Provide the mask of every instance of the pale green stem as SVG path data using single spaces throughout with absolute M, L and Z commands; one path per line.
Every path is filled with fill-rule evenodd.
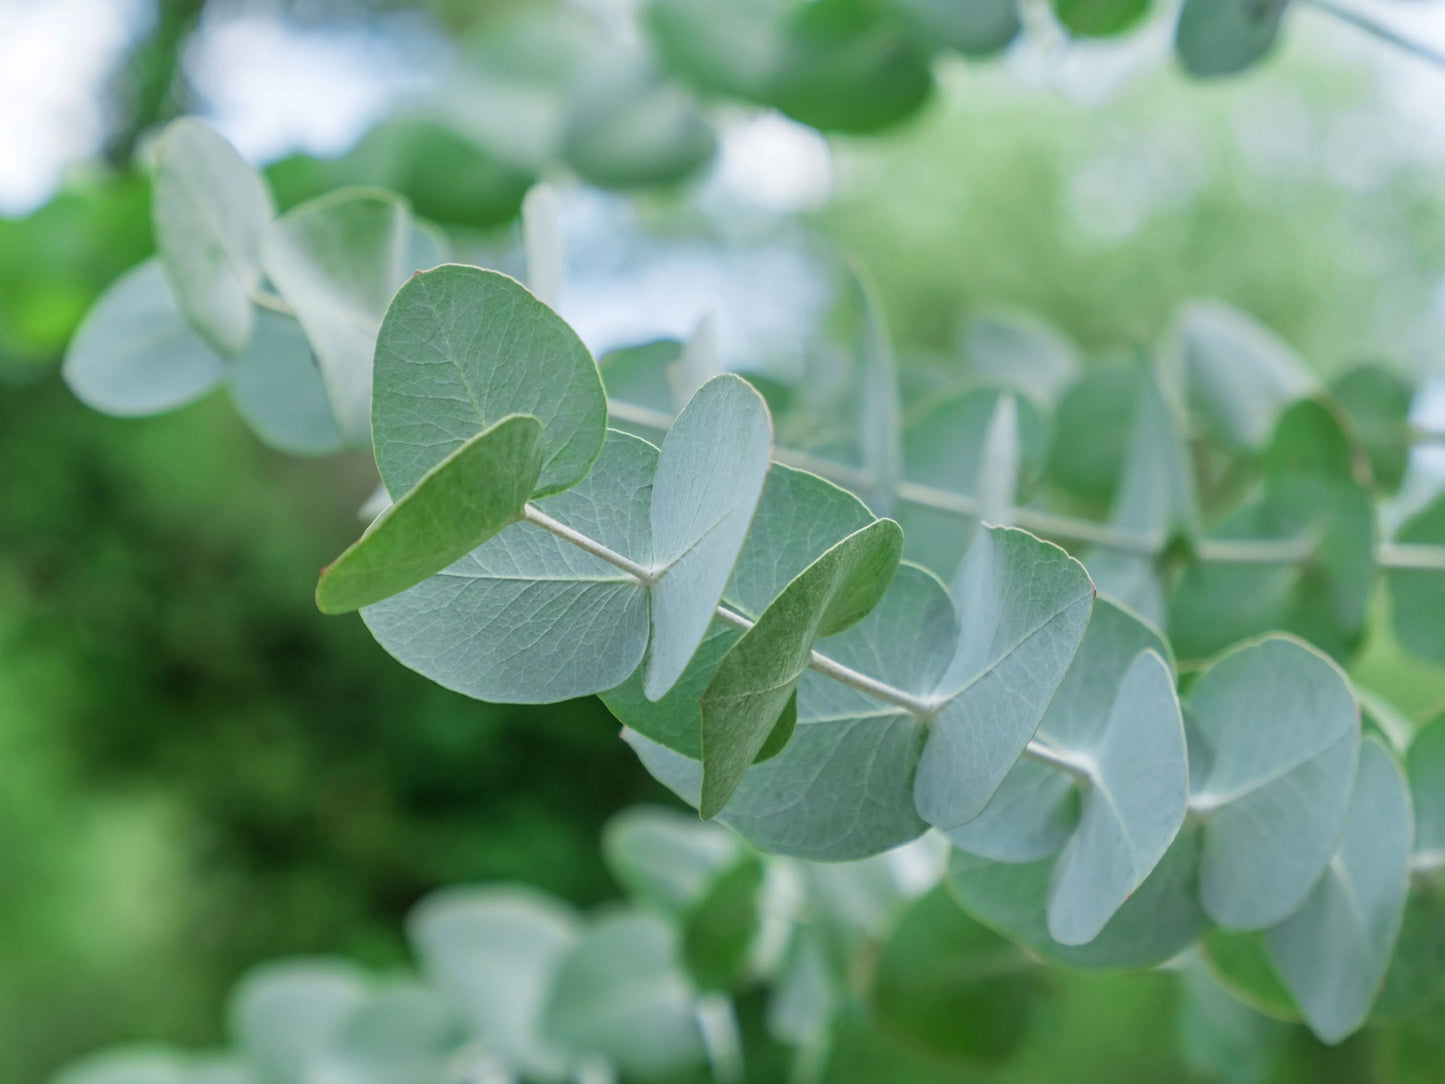
M 1362 13 L 1330 0 L 1301 0 L 1319 11 L 1327 14 L 1437 67 L 1445 68 L 1445 55 L 1415 40 L 1410 38 Z
M 260 306 L 281 314 L 295 318 L 296 314 L 294 308 L 276 294 L 258 288 L 251 293 L 251 300 Z

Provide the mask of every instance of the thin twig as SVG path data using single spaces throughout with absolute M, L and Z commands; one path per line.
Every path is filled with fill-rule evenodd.
M 1301 0 L 1316 9 L 1402 50 L 1434 66 L 1445 69 L 1445 55 L 1358 11 L 1330 0 Z
M 258 288 L 252 292 L 251 297 L 252 301 L 260 306 L 281 314 L 295 318 L 297 313 L 294 308 L 279 296 Z

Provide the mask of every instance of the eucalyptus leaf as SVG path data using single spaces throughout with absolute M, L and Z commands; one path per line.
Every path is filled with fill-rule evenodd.
M 670 395 L 669 404 L 664 408 L 669 414 L 681 410 L 706 383 L 724 371 L 719 357 L 715 318 L 709 313 L 701 318 L 671 364 L 666 369 L 665 382 Z
M 543 1035 L 543 1015 L 557 970 L 581 936 L 578 919 L 572 911 L 553 899 L 524 887 L 447 887 L 423 899 L 407 918 L 408 937 L 430 982 L 452 1000 L 470 1032 L 514 1070 L 547 1079 L 558 1079 L 566 1067 L 565 1053 Z
M 548 703 L 594 693 L 619 684 L 640 665 L 648 644 L 648 591 L 635 577 L 529 522 L 510 526 L 437 575 L 362 612 L 369 629 L 383 647 L 404 664 L 447 688 L 491 702 Z M 573 489 L 535 502 L 539 511 L 643 566 L 651 561 L 650 503 L 658 451 L 639 439 L 611 431 L 593 469 Z
M 861 319 L 861 430 L 863 465 L 869 477 L 870 505 L 880 515 L 890 515 L 903 472 L 902 419 L 895 359 L 885 316 L 873 282 L 861 263 L 853 262 L 849 269 L 849 282 Z
M 1282 1021 L 1298 1022 L 1302 1019 L 1298 1006 L 1283 983 L 1269 958 L 1265 943 L 1265 934 L 1259 931 L 1243 932 L 1216 928 L 1208 932 L 1202 943 L 1203 958 L 1215 979 L 1236 998 L 1256 1011 Z
M 755 623 L 727 653 L 702 698 L 702 742 L 703 780 L 699 810 L 709 820 L 724 807 L 768 739 L 810 663 L 814 643 L 851 627 L 877 605 L 899 564 L 903 541 L 901 529 L 892 520 L 877 520 L 837 543 L 786 586 Z
M 1445 995 L 1445 887 L 1437 876 L 1412 879 L 1395 948 L 1371 1014 L 1371 1019 L 1390 1021 L 1410 1016 Z
M 499 273 L 455 264 L 413 276 L 392 300 L 376 342 L 373 430 L 378 469 L 394 499 L 409 491 L 426 472 L 476 434 L 509 414 L 533 414 L 544 427 L 546 459 L 535 497 L 557 493 L 580 481 L 598 455 L 606 424 L 606 402 L 599 373 L 585 346 L 565 323 L 514 280 Z
M 769 472 L 748 535 L 724 593 L 725 604 L 755 620 L 789 582 L 841 540 L 875 520 L 858 498 L 817 476 L 775 463 Z M 723 656 L 741 635 L 737 630 L 715 619 L 681 678 L 665 696 L 653 702 L 644 694 L 642 673 L 633 674 L 624 684 L 603 694 L 603 701 L 624 724 L 645 736 L 695 760 L 701 759 L 701 699 Z
M 1030 401 L 1051 408 L 1069 385 L 1077 379 L 1082 369 L 1082 361 L 1077 347 L 1054 326 L 1034 313 L 1022 311 L 998 310 L 974 315 L 962 328 L 958 343 L 972 376 L 980 380 L 1005 382 L 1023 392 Z M 986 6 L 976 3 L 960 10 Z
M 1445 623 L 1439 619 L 1445 605 L 1445 577 L 1434 571 L 1389 568 L 1384 573 L 1390 601 L 1390 612 L 1395 635 L 1406 650 L 1438 664 L 1445 664 Z M 1396 531 L 1393 541 L 1409 545 L 1445 545 L 1445 494 L 1441 494 L 1408 519 Z
M 1150 0 L 1052 0 L 1053 11 L 1062 25 L 1073 34 L 1089 37 L 1109 36 L 1119 34 L 1136 24 L 1150 8 Z
M 1255 64 L 1271 50 L 1277 37 L 1281 20 L 1289 0 L 1184 0 L 1176 31 L 1175 50 L 1182 65 L 1190 74 L 1200 77 L 1214 77 L 1234 74 Z
M 646 7 L 646 19 L 653 43 L 670 70 L 703 92 L 759 101 L 763 99 L 784 58 L 783 14 L 788 6 L 775 0 L 735 0 L 725 5 L 706 0 L 655 0 Z
M 111 285 L 88 312 L 67 348 L 61 374 L 79 400 L 104 413 L 121 416 L 141 416 L 172 410 L 203 395 L 225 378 L 226 364 L 186 323 L 176 306 L 162 266 L 154 258 L 137 266 Z
M 794 737 L 779 755 L 752 768 L 718 819 L 764 851 L 833 862 L 865 858 L 912 840 L 927 828 L 914 810 L 913 782 L 926 728 L 917 717 L 810 670 L 799 682 L 798 719 Z M 949 660 L 958 629 L 950 601 L 936 577 L 915 566 L 902 564 L 877 607 L 862 622 L 829 640 L 828 657 L 918 696 L 935 687 Z M 691 805 L 699 801 L 702 765 L 628 729 L 623 736 L 651 773 Z
M 528 497 L 535 488 L 543 465 L 543 428 L 531 415 L 510 415 L 475 436 L 429 471 L 417 484 L 373 522 L 365 534 L 322 572 L 316 593 L 318 607 L 325 613 L 351 612 L 405 591 L 463 558 L 483 542 L 523 518 Z
M 311 1079 L 346 1084 L 430 1084 L 443 1078 L 463 1041 L 460 1025 L 442 995 L 419 984 L 408 981 L 379 991 L 341 1020 Z
M 1042 984 L 1038 965 L 1026 952 L 965 914 L 941 884 L 911 903 L 889 936 L 875 965 L 867 1002 L 879 1027 L 903 1043 L 941 1060 L 997 1063 L 1011 1055 L 1028 1036 Z
M 243 1066 L 224 1060 L 192 1057 L 163 1047 L 138 1046 L 108 1051 L 88 1057 L 66 1068 L 54 1078 L 53 1084 L 254 1084 L 254 1079 Z
M 1281 1022 L 1259 1012 L 1230 995 L 1196 957 L 1183 970 L 1183 994 L 1180 1007 L 1180 1048 L 1187 1066 L 1200 1077 L 1229 1084 L 1264 1084 L 1279 1065 L 1290 1030 Z
M 772 428 L 766 404 L 754 389 L 738 377 L 723 374 L 704 385 L 675 420 L 662 445 L 652 486 L 651 529 L 656 580 L 650 591 L 652 639 L 644 681 L 645 695 L 657 700 L 678 681 L 705 636 L 749 530 L 770 467 Z
M 1018 499 L 1020 463 L 1021 458 L 1017 398 L 1011 394 L 1000 398 L 984 435 L 979 477 L 975 487 L 978 504 L 978 518 L 982 523 L 1007 526 Z
M 237 412 L 264 443 L 291 455 L 324 455 L 340 450 L 343 443 L 324 383 L 302 327 L 292 318 L 265 311 L 258 313 L 250 344 L 228 367 L 229 388 Z
M 399 197 L 380 189 L 341 189 L 298 206 L 276 220 L 266 232 L 260 250 L 266 275 L 296 315 L 312 345 L 340 428 L 348 445 L 364 447 L 370 439 L 372 364 L 379 329 L 394 294 L 416 266 L 437 262 L 432 244 L 414 245 L 415 232 L 409 207 Z
M 1337 657 L 1344 657 L 1361 641 L 1375 570 L 1375 513 L 1370 495 L 1356 472 L 1357 458 L 1337 415 L 1325 403 L 1308 399 L 1285 410 L 1264 457 L 1263 494 L 1222 522 L 1209 536 L 1222 542 L 1303 542 L 1308 552 L 1295 559 L 1279 558 L 1258 562 L 1192 560 L 1176 582 L 1169 611 L 1171 639 L 1181 658 L 1205 658 L 1247 637 L 1278 629 L 1302 636 Z
M 230 1006 L 231 1029 L 247 1062 L 257 1073 L 260 1084 L 308 1084 L 346 1017 L 366 1002 L 370 992 L 364 976 L 350 964 L 339 960 L 300 958 L 261 965 L 247 974 L 233 991 Z
M 252 298 L 262 280 L 261 239 L 275 211 L 264 181 L 224 138 L 200 121 L 185 117 L 170 124 L 157 142 L 153 200 L 153 219 L 160 261 L 179 308 L 198 335 L 216 351 L 231 357 L 243 350 L 251 337 L 254 315 Z
M 1315 1034 L 1326 1043 L 1337 1043 L 1362 1025 L 1384 978 L 1399 932 L 1407 893 L 1412 832 L 1410 800 L 1402 774 L 1379 743 L 1368 739 L 1363 745 L 1340 848 L 1300 908 L 1265 934 L 1266 947 L 1275 967 Z
M 1355 433 L 1369 456 L 1374 481 L 1377 488 L 1392 493 L 1400 487 L 1408 462 L 1412 436 L 1409 416 L 1413 395 L 1411 384 L 1400 374 L 1380 364 L 1363 364 L 1347 371 L 1331 383 L 1331 393 L 1349 415 Z
M 1094 365 L 1065 389 L 1054 408 L 1053 442 L 1047 459 L 1049 480 L 1067 493 L 1101 507 L 1115 502 L 1129 452 L 1144 375 L 1143 367 L 1128 363 Z
M 706 1056 L 696 1014 L 696 996 L 682 969 L 676 930 L 661 918 L 647 913 L 620 911 L 599 919 L 560 963 L 545 1014 L 547 1032 L 577 1054 L 602 1056 L 626 1076 L 650 1079 L 671 1077 L 701 1064 Z
M 1405 754 L 1405 767 L 1412 799 L 1414 820 L 1414 852 L 1422 861 L 1445 864 L 1445 714 L 1437 717 L 1416 732 Z
M 1143 883 L 1089 944 L 1074 946 L 1059 944 L 1048 933 L 1047 902 L 1054 862 L 1051 858 L 1025 864 L 999 863 L 954 850 L 950 855 L 946 883 L 957 901 L 974 917 L 1026 946 L 1053 963 L 1084 970 L 1106 970 L 1155 966 L 1177 955 L 1202 934 L 1208 922 L 1196 899 L 1199 834 L 1186 826 Z
M 741 851 L 734 836 L 719 827 L 702 823 L 694 817 L 665 808 L 633 807 L 612 817 L 603 830 L 603 856 L 613 877 L 626 888 L 630 897 L 667 913 L 678 914 L 698 903 L 710 885 L 722 872 L 737 862 Z
M 940 43 L 966 56 L 982 58 L 1005 50 L 1018 36 L 1022 28 L 1018 0 L 975 0 L 962 4 L 947 0 L 890 0 L 890 4 L 901 13 L 915 29 L 919 40 L 926 45 Z
M 1095 592 L 1082 566 L 1058 547 L 1018 530 L 986 527 L 979 529 L 951 587 L 960 631 L 950 664 L 932 693 L 938 706 L 918 768 L 914 798 L 920 815 L 931 825 L 945 831 L 969 822 L 983 810 L 1036 731 L 1083 638 Z
M 727 993 L 746 977 L 750 955 L 760 935 L 764 866 L 756 855 L 748 854 L 713 879 L 702 896 L 684 913 L 682 927 L 682 952 L 687 971 L 699 989 Z
M 1237 451 L 1257 450 L 1265 444 L 1281 413 L 1291 403 L 1318 392 L 1318 380 L 1296 353 L 1250 315 L 1217 300 L 1198 300 L 1183 306 L 1175 322 L 1176 347 L 1186 401 L 1210 430 Z M 1230 12 L 1263 11 L 1282 6 L 1282 0 L 1187 0 L 1180 24 L 1181 37 L 1192 19 L 1204 18 L 1200 11 Z
M 1200 880 L 1201 901 L 1210 917 L 1224 927 L 1247 930 L 1274 926 L 1300 907 L 1333 856 L 1345 823 L 1360 740 L 1359 712 L 1345 676 L 1326 657 L 1306 644 L 1283 637 L 1272 637 L 1236 649 L 1217 661 L 1189 692 L 1191 720 L 1207 753 L 1208 770 L 1200 790 L 1191 797 L 1191 808 L 1204 819 Z

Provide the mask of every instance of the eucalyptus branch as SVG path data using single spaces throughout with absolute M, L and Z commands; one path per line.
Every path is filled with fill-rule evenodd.
M 1434 66 L 1445 69 L 1445 55 L 1416 40 L 1411 38 L 1360 12 L 1331 0 L 1302 0 L 1302 2 L 1367 34 L 1398 48 Z

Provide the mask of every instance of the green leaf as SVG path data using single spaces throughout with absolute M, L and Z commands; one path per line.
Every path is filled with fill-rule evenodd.
M 723 372 L 718 352 L 715 322 L 710 313 L 702 317 L 672 363 L 667 367 L 664 379 L 670 395 L 668 406 L 664 408 L 669 414 L 681 410 L 707 382 Z
M 1293 350 L 1250 315 L 1217 300 L 1200 300 L 1185 305 L 1176 318 L 1175 331 L 1180 373 L 1187 403 L 1198 414 L 1207 429 L 1234 450 L 1249 451 L 1263 447 L 1282 412 L 1293 402 L 1318 392 L 1318 380 Z M 1206 0 L 1205 6 L 1225 9 L 1249 5 L 1256 0 Z M 1189 9 L 1200 5 L 1186 4 L 1185 20 Z
M 915 812 L 912 787 L 926 728 L 917 717 L 810 670 L 800 682 L 796 733 L 781 754 L 751 769 L 718 819 L 763 850 L 829 862 L 849 861 L 873 855 L 914 839 L 927 828 Z M 950 658 L 958 632 L 951 604 L 939 580 L 919 567 L 902 564 L 877 607 L 857 625 L 828 641 L 828 657 L 920 697 L 935 687 Z M 698 804 L 702 771 L 698 762 L 628 730 L 623 735 L 651 773 L 690 804 Z
M 972 0 L 961 5 L 953 0 L 891 0 L 891 6 L 899 11 L 913 28 L 921 44 L 927 47 L 940 43 L 968 57 L 982 57 L 1001 52 L 1015 40 L 1022 29 L 1017 0 Z
M 1048 891 L 1049 935 L 1064 945 L 1090 941 L 1158 863 L 1183 822 L 1188 796 L 1188 771 L 1184 733 L 1171 671 L 1160 654 L 1167 649 L 1157 632 L 1114 604 L 1097 602 L 1082 643 L 1037 733 L 1040 743 L 1079 766 L 1090 778 L 1075 784 L 1066 772 L 1021 760 L 979 817 L 945 834 L 959 849 L 998 861 L 1030 862 L 1062 850 Z
M 1095 592 L 1082 566 L 1060 548 L 1019 530 L 983 527 L 977 533 L 951 588 L 961 631 L 948 668 L 933 691 L 938 705 L 918 767 L 914 798 L 920 815 L 930 824 L 944 831 L 965 824 L 983 810 L 1037 729 L 1085 633 Z
M 783 22 L 784 5 L 774 0 L 735 0 L 727 4 L 717 4 L 709 0 L 654 0 L 646 8 L 646 23 L 653 43 L 668 69 L 701 91 L 751 101 L 761 101 L 782 64 L 784 55 Z
M 1092 752 L 1093 776 L 1085 790 L 1080 824 L 1058 861 L 1050 891 L 1049 916 L 1050 934 L 1064 945 L 1090 942 L 1150 873 L 1170 845 L 1183 822 L 1188 799 L 1188 771 L 1183 730 L 1171 672 L 1161 657 L 1146 651 L 1136 658 L 1122 679 L 1101 740 Z
M 661 918 L 646 913 L 619 911 L 598 920 L 560 964 L 546 1010 L 546 1031 L 579 1055 L 598 1055 L 613 1063 L 624 1077 L 667 1078 L 695 1067 L 706 1059 L 697 1021 L 695 995 L 682 971 L 676 930 Z
M 941 884 L 911 903 L 888 938 L 877 961 L 869 994 L 869 1009 L 878 1026 L 900 1042 L 936 1059 L 996 1063 L 1010 1056 L 1028 1036 L 1042 983 L 1039 968 L 1026 952 L 966 915 Z
M 1445 605 L 1445 577 L 1437 571 L 1389 569 L 1384 574 L 1389 594 L 1391 618 L 1395 634 L 1401 645 L 1411 652 L 1435 663 L 1445 663 L 1445 623 L 1439 619 Z M 1395 532 L 1394 541 L 1406 544 L 1445 545 L 1445 493 L 1407 520 Z
M 1183 970 L 1183 991 L 1179 1025 L 1181 1053 L 1188 1068 L 1201 1078 L 1229 1084 L 1265 1084 L 1278 1066 L 1289 1031 L 1281 1022 L 1258 1012 L 1230 995 L 1198 960 L 1194 959 Z
M 1030 401 L 1048 407 L 1057 403 L 1061 395 L 1079 376 L 1083 365 L 1078 349 L 1055 327 L 1032 312 L 999 310 L 974 316 L 963 327 L 959 345 L 972 377 L 983 380 L 1003 382 L 1024 393 Z
M 259 313 L 250 344 L 228 367 L 230 391 L 237 412 L 263 442 L 290 455 L 324 455 L 340 450 L 343 440 L 332 412 L 326 388 L 302 328 L 296 320 L 265 311 Z
M 608 399 L 613 403 L 621 402 L 666 416 L 674 412 L 667 377 L 670 366 L 679 360 L 684 345 L 676 339 L 659 339 L 632 346 L 615 349 L 602 356 L 598 363 Z M 611 424 L 622 428 L 624 420 L 614 417 Z
M 849 283 L 861 316 L 861 415 L 860 420 L 863 466 L 869 477 L 869 505 L 880 515 L 891 514 L 903 472 L 902 422 L 896 365 L 885 315 L 872 280 L 861 263 L 854 261 L 849 265 Z
M 1405 766 L 1413 803 L 1414 825 L 1414 853 L 1427 862 L 1445 860 L 1445 714 L 1437 717 L 1416 732 L 1405 754 Z
M 1203 957 L 1212 974 L 1235 998 L 1257 1011 L 1279 1020 L 1297 1022 L 1302 1019 L 1298 1007 L 1270 961 L 1262 931 L 1240 932 L 1215 928 L 1207 934 L 1202 943 Z
M 260 249 L 266 274 L 295 313 L 313 347 L 339 426 L 348 444 L 362 448 L 370 441 L 372 361 L 382 320 L 395 293 L 415 267 L 437 262 L 433 244 L 414 244 L 415 231 L 409 207 L 392 193 L 371 189 L 342 189 L 302 204 L 277 219 L 266 232 Z
M 785 55 L 767 89 L 767 102 L 798 121 L 822 130 L 864 133 L 879 131 L 915 113 L 931 95 L 934 87 L 927 53 L 897 19 L 876 18 L 867 0 L 818 0 L 790 8 L 785 35 Z
M 504 528 L 522 519 L 529 495 L 535 488 L 543 465 L 544 435 L 540 421 L 529 415 L 510 415 L 471 439 L 437 465 L 369 527 L 366 533 L 323 571 L 316 592 L 317 606 L 325 613 L 351 612 L 398 594 L 454 564 Z
M 1363 364 L 1348 371 L 1333 381 L 1330 391 L 1349 416 L 1356 436 L 1368 454 L 1376 487 L 1388 493 L 1398 490 L 1407 466 L 1412 438 L 1409 416 L 1413 394 L 1412 385 L 1396 372 L 1379 364 Z
M 1192 75 L 1205 78 L 1234 74 L 1252 66 L 1270 51 L 1274 44 L 1288 0 L 1185 0 L 1176 30 L 1175 49 L 1181 64 Z
M 423 1084 L 444 1078 L 463 1041 L 462 1029 L 446 1002 L 438 993 L 415 982 L 404 982 L 380 991 L 341 1020 L 311 1080 L 335 1080 L 347 1084 Z
M 350 964 L 340 960 L 300 958 L 263 964 L 245 975 L 232 994 L 229 1014 L 232 1032 L 247 1062 L 258 1074 L 261 1084 L 306 1084 L 347 1016 L 368 1000 L 367 984 L 362 974 Z
M 1389 1021 L 1412 1015 L 1445 993 L 1445 890 L 1436 878 L 1412 880 L 1395 949 L 1371 1015 L 1372 1019 Z
M 413 276 L 392 301 L 376 341 L 374 435 L 378 468 L 394 499 L 409 491 L 425 473 L 473 436 L 511 413 L 531 414 L 543 422 L 546 459 L 536 496 L 553 495 L 579 482 L 599 453 L 606 424 L 606 404 L 601 379 L 588 351 L 569 326 L 510 277 L 478 268 L 449 265 Z
M 699 989 L 724 992 L 731 990 L 742 979 L 761 926 L 760 900 L 765 868 L 756 856 L 748 855 L 718 876 L 708 885 L 705 894 L 683 915 L 682 938 L 683 957 L 688 971 Z
M 1151 367 L 1140 382 L 1128 449 L 1109 519 L 1110 525 L 1153 541 L 1156 552 L 1163 552 L 1167 543 L 1178 537 L 1191 538 L 1199 531 L 1199 513 L 1192 458 L 1185 438 L 1183 421 L 1162 387 L 1158 372 Z M 1157 556 L 1102 549 L 1091 554 L 1085 562 L 1099 590 L 1133 607 L 1148 619 L 1162 624 L 1165 618 L 1164 590 Z
M 818 931 L 807 925 L 799 924 L 794 927 L 768 1006 L 767 1019 L 769 1032 L 781 1042 L 799 1046 L 821 1042 L 843 995 L 835 982 Z
M 620 53 L 614 56 L 594 56 L 574 86 L 562 140 L 562 156 L 584 181 L 602 188 L 623 189 L 679 183 L 702 168 L 714 155 L 718 141 L 686 89 L 663 78 L 644 57 Z
M 524 887 L 448 887 L 425 898 L 407 918 L 407 935 L 430 982 L 452 1001 L 471 1033 L 513 1070 L 545 1078 L 559 1077 L 566 1065 L 565 1054 L 543 1034 L 543 1015 L 557 969 L 581 937 L 576 916 L 553 898 Z
M 1025 489 L 1038 477 L 1047 444 L 1046 425 L 1036 405 L 1027 397 L 1012 394 L 1006 385 L 971 386 L 930 400 L 910 415 L 904 435 L 904 469 L 908 481 L 979 500 L 979 483 L 993 468 L 987 461 L 987 440 L 990 423 L 1006 399 L 1013 400 L 1018 444 L 1018 488 Z M 971 538 L 971 528 L 955 514 L 905 503 L 896 512 L 904 530 L 907 557 L 945 575 L 953 575 Z
M 1408 887 L 1412 827 L 1409 795 L 1401 773 L 1381 744 L 1369 739 L 1363 745 L 1340 848 L 1300 908 L 1265 934 L 1266 946 L 1274 966 L 1299 1005 L 1309 1026 L 1322 1041 L 1336 1044 L 1363 1024 L 1385 975 L 1399 931 Z
M 182 320 L 160 264 L 154 259 L 138 265 L 110 286 L 87 314 L 67 348 L 62 370 L 66 383 L 82 402 L 109 415 L 138 416 L 168 411 L 202 396 L 225 377 L 226 363 Z
M 710 819 L 723 808 L 768 740 L 810 662 L 814 643 L 853 626 L 877 604 L 891 581 L 902 553 L 902 531 L 892 520 L 878 520 L 837 543 L 794 579 L 776 598 L 724 658 L 702 699 L 702 740 L 703 780 L 699 810 L 704 818 Z
M 1335 852 L 1346 817 L 1360 739 L 1359 713 L 1346 678 L 1332 662 L 1310 646 L 1284 637 L 1271 637 L 1237 649 L 1217 661 L 1193 687 L 1188 701 L 1208 768 L 1190 806 L 1205 819 L 1199 890 L 1205 911 L 1223 927 L 1248 930 L 1273 926 L 1298 909 Z
M 1289 408 L 1281 418 L 1264 460 L 1263 495 L 1225 520 L 1210 536 L 1217 540 L 1304 540 L 1311 548 L 1307 558 L 1257 563 L 1191 561 L 1176 583 L 1169 614 L 1171 639 L 1181 658 L 1205 658 L 1243 639 L 1276 629 L 1304 637 L 1338 658 L 1347 655 L 1362 639 L 1375 568 L 1375 516 L 1372 498 L 1356 474 L 1356 455 L 1335 414 L 1322 402 L 1306 400 Z
M 1073 34 L 1093 37 L 1117 35 L 1140 21 L 1150 6 L 1150 0 L 1052 0 L 1052 5 L 1056 16 L 1062 25 Z
M 1001 397 L 985 431 L 979 475 L 975 486 L 978 504 L 978 519 L 983 523 L 1002 526 L 1007 525 L 1017 503 L 1021 454 L 1019 432 L 1017 398 L 1011 394 Z
M 705 824 L 690 816 L 668 809 L 637 806 L 610 817 L 604 829 L 602 841 L 603 857 L 612 875 L 635 900 L 666 913 L 677 914 L 695 905 L 722 872 L 737 862 L 740 851 L 735 837 L 717 826 Z
M 875 520 L 866 507 L 852 494 L 812 474 L 776 464 L 770 469 L 749 533 L 723 596 L 727 605 L 755 620 L 789 582 L 839 541 Z M 654 702 L 644 694 L 642 673 L 633 674 L 624 684 L 603 694 L 603 701 L 624 724 L 645 736 L 695 760 L 701 760 L 701 698 L 721 660 L 741 634 L 736 630 L 715 620 L 681 678 L 665 696 Z
M 704 385 L 675 420 L 662 445 L 652 489 L 651 520 L 654 563 L 658 577 L 650 591 L 652 638 L 643 687 L 649 699 L 659 699 L 678 681 L 705 636 L 749 530 L 770 467 L 772 428 L 767 406 L 756 390 L 736 376 L 722 375 Z
M 1200 936 L 1208 924 L 1197 900 L 1198 832 L 1185 828 L 1142 884 L 1089 944 L 1068 947 L 1054 940 L 1048 932 L 1047 901 L 1054 863 L 1050 858 L 1025 864 L 1000 863 L 955 850 L 950 854 L 946 885 L 963 908 L 978 919 L 1055 963 L 1084 970 L 1152 967 L 1172 958 Z
M 1048 454 L 1048 473 L 1050 481 L 1070 494 L 1101 506 L 1116 500 L 1130 449 L 1144 374 L 1143 367 L 1132 364 L 1104 364 L 1093 366 L 1063 391 L 1055 411 L 1053 441 Z
M 444 687 L 490 702 L 546 703 L 594 693 L 618 685 L 639 666 L 647 648 L 649 627 L 647 590 L 631 575 L 526 521 L 509 527 L 436 576 L 363 611 L 365 623 L 381 645 L 403 663 Z M 643 441 L 612 431 L 592 470 L 573 489 L 536 502 L 539 511 L 644 566 L 651 561 L 650 502 L 658 451 Z
M 1037 731 L 1037 738 L 1056 751 L 1092 758 L 1107 735 L 1109 717 L 1126 671 L 1141 651 L 1168 652 L 1158 632 L 1113 602 L 1098 600 L 1095 604 L 1083 640 Z M 1021 759 L 982 812 L 972 820 L 945 833 L 951 844 L 973 855 L 1010 863 L 1032 862 L 1060 852 L 1079 824 L 1080 794 L 1070 775 L 1028 759 Z
M 154 224 L 159 257 L 181 313 L 203 340 L 223 355 L 236 355 L 248 344 L 253 324 L 253 296 L 260 283 L 262 271 L 260 252 L 262 235 L 275 211 L 264 181 L 224 138 L 196 119 L 182 118 L 169 125 L 157 143 L 153 194 Z

